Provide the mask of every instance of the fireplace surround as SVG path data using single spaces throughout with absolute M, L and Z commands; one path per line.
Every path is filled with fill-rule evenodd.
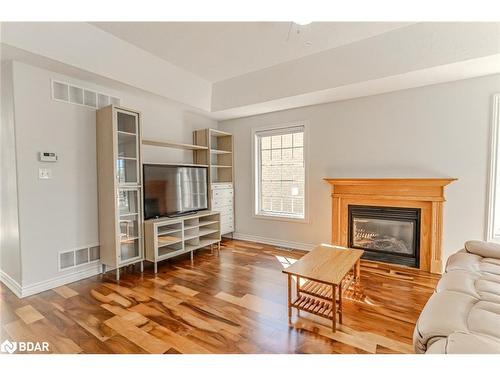
M 362 258 L 372 260 L 398 264 L 418 268 L 419 265 L 420 209 L 415 208 L 349 205 L 348 210 L 349 219 L 348 236 L 348 247 L 366 250 Z
M 442 273 L 442 247 L 443 207 L 445 201 L 444 192 L 444 187 L 457 179 L 450 178 L 327 178 L 326 180 L 332 187 L 332 244 L 340 246 L 349 247 L 349 206 L 368 206 L 394 208 L 411 208 L 420 210 L 420 218 L 419 222 L 420 228 L 418 237 L 419 245 L 418 262 L 413 266 L 434 273 Z

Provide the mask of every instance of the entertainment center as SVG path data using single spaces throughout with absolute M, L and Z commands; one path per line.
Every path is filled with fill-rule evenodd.
M 184 254 L 190 253 L 192 259 L 195 250 L 210 246 L 212 252 L 215 244 L 220 251 L 221 236 L 234 232 L 233 165 L 233 135 L 214 129 L 201 129 L 193 132 L 194 144 L 179 143 L 170 141 L 142 139 L 140 112 L 122 107 L 111 105 L 97 111 L 96 126 L 99 211 L 99 235 L 103 273 L 114 268 L 119 281 L 121 267 L 139 263 L 143 272 L 143 261 L 153 262 L 156 274 L 158 262 Z M 160 164 L 142 163 L 142 145 L 193 151 L 193 164 L 170 163 L 166 161 Z

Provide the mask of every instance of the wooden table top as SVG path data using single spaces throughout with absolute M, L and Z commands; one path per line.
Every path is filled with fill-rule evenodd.
M 310 280 L 331 284 L 339 285 L 342 280 L 360 258 L 364 252 L 363 250 L 340 247 L 329 245 L 320 245 L 290 266 L 281 272 L 306 278 Z

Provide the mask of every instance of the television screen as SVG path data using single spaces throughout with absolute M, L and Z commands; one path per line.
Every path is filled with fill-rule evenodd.
M 205 167 L 152 164 L 143 164 L 144 193 L 144 213 L 145 219 L 167 216 L 174 216 L 206 209 L 208 208 L 207 191 L 207 168 Z

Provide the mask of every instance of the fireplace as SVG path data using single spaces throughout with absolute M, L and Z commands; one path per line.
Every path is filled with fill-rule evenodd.
M 418 268 L 419 264 L 420 236 L 420 222 L 421 212 L 420 208 L 407 208 L 378 206 L 348 205 L 348 233 L 349 247 L 366 250 L 362 258 L 372 260 L 393 263 Z
M 406 228 L 411 227 L 415 230 L 414 241 L 416 241 L 414 246 L 406 245 L 416 253 L 412 256 L 397 254 L 390 254 L 392 259 L 408 262 L 408 258 L 417 258 L 409 262 L 414 266 L 425 271 L 436 273 L 442 273 L 442 253 L 441 249 L 443 222 L 444 188 L 456 179 L 451 178 L 331 178 L 325 180 L 332 185 L 332 244 L 346 247 L 350 246 L 350 226 L 349 207 L 359 206 L 363 207 L 417 209 L 418 217 L 413 216 L 410 220 L 413 224 L 407 224 Z M 370 248 L 367 252 L 367 257 L 375 255 L 380 256 L 388 256 L 379 250 Z M 370 217 L 370 219 L 381 219 L 378 217 Z M 395 219 L 386 217 L 386 221 Z M 379 242 L 383 249 L 384 242 Z M 374 223 L 380 224 L 381 220 Z

